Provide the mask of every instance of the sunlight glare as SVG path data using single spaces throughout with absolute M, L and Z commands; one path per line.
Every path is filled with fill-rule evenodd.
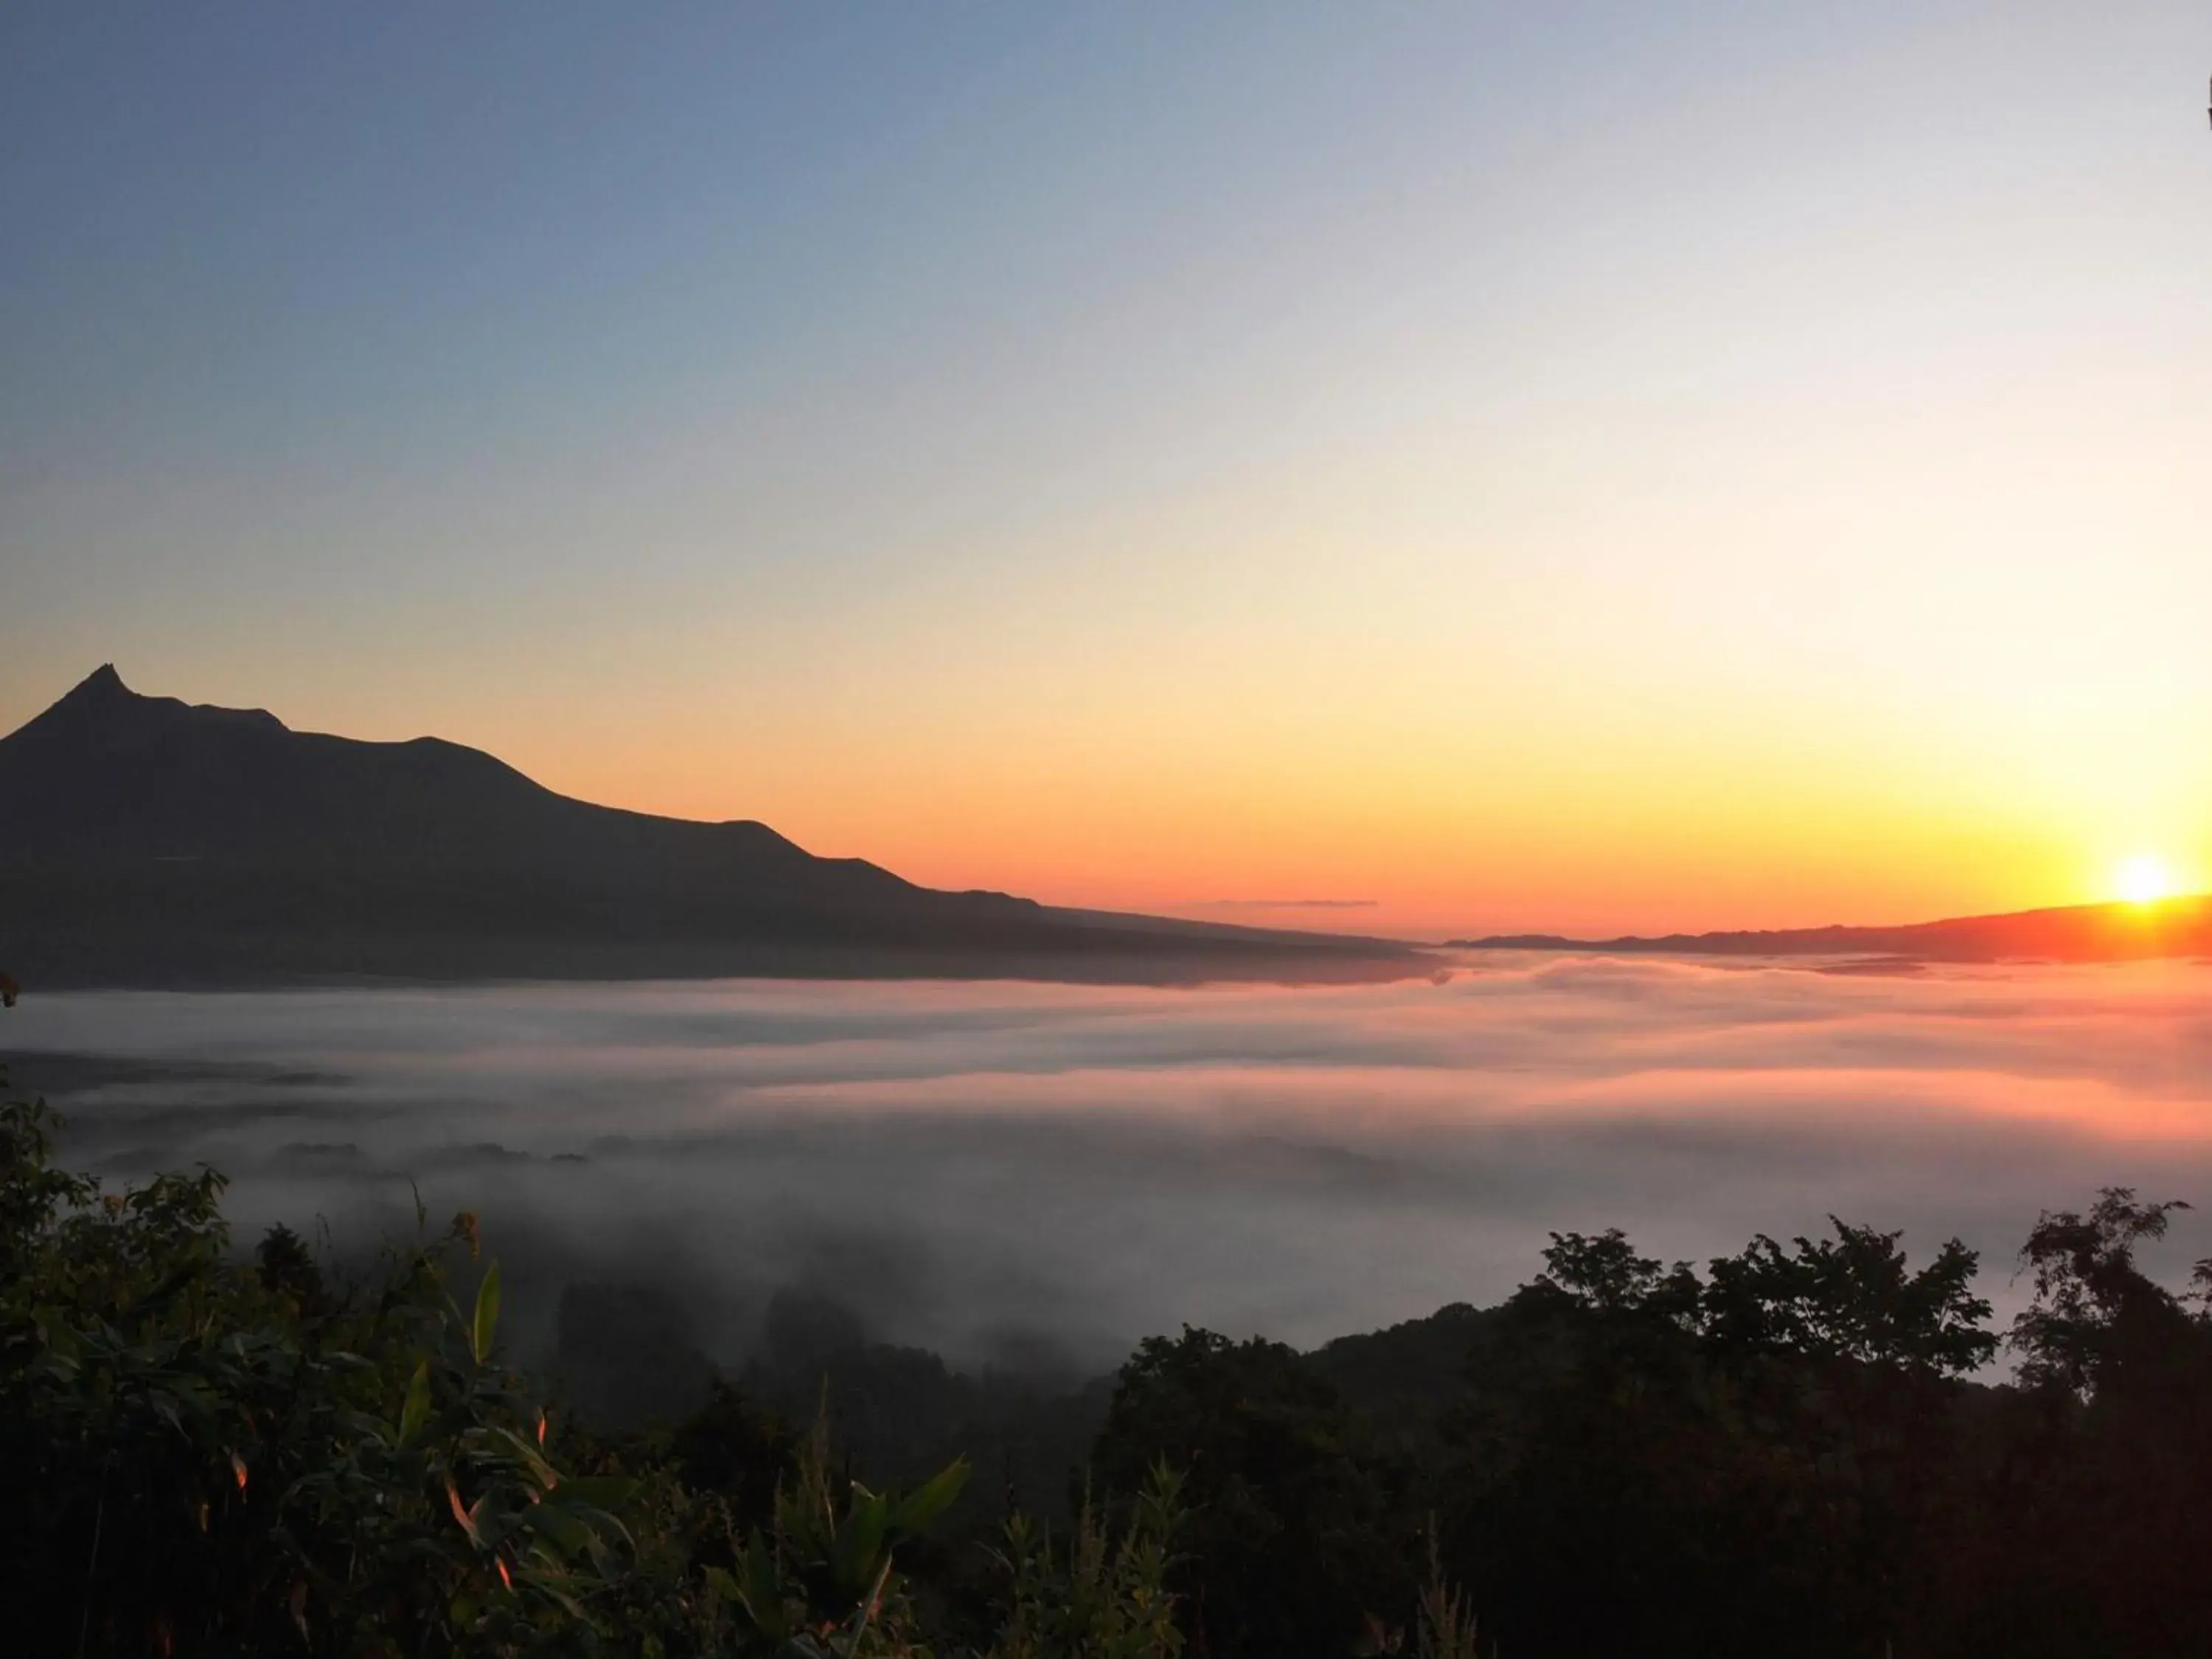
M 2169 866 L 2159 857 L 2146 854 L 2129 857 L 2117 870 L 2114 888 L 2119 897 L 2127 902 L 2143 905 L 2172 896 L 2179 890 L 2179 884 Z

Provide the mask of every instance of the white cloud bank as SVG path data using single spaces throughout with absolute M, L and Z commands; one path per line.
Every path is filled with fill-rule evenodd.
M 1954 1231 L 1985 1252 L 1985 1288 L 2005 1303 L 2011 1255 L 2039 1207 L 2077 1204 L 2107 1182 L 2212 1200 L 2212 968 L 2185 964 L 1945 970 L 1897 978 L 1663 960 L 1486 957 L 1443 985 L 1153 992 L 1012 984 L 734 983 L 204 995 L 99 994 L 27 999 L 0 1030 L 21 1084 L 43 1086 L 70 1115 L 69 1153 L 122 1175 L 204 1159 L 232 1172 L 240 1227 L 325 1216 L 342 1239 L 406 1223 L 414 1181 L 434 1215 L 475 1207 L 540 1316 L 567 1278 L 649 1276 L 682 1287 L 720 1354 L 742 1352 L 769 1292 L 796 1282 L 838 1294 L 890 1338 L 939 1346 L 968 1361 L 1054 1348 L 1081 1365 L 1110 1363 L 1134 1336 L 1188 1322 L 1307 1342 L 1506 1291 L 1533 1273 L 1546 1231 L 1622 1225 L 1652 1252 L 1696 1258 L 1738 1248 L 1751 1233 L 1818 1231 L 1827 1213 L 1905 1229 L 1917 1255 Z M 2212 1251 L 2212 1228 L 2183 1225 L 2171 1259 Z

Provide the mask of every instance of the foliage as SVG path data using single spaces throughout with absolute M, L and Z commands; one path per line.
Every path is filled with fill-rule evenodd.
M 1163 1461 L 1155 1464 L 1131 1505 L 1127 1529 L 1116 1538 L 1085 1497 L 1063 1552 L 1056 1549 L 1049 1529 L 1018 1513 L 1006 1522 L 1003 1548 L 996 1555 L 1011 1584 L 1011 1606 L 991 1659 L 1175 1659 L 1185 1644 L 1175 1620 L 1176 1599 L 1169 1586 L 1176 1537 L 1185 1522 L 1182 1478 Z
M 1133 1491 L 1162 1462 L 1185 1471 L 1194 1515 L 1175 1586 L 1190 1600 L 1192 1621 L 1210 1655 L 1341 1655 L 1361 1627 L 1369 1597 L 1409 1589 L 1415 1534 L 1396 1522 L 1398 1473 L 1335 1390 L 1313 1375 L 1291 1349 L 1258 1338 L 1238 1344 L 1212 1332 L 1186 1328 L 1180 1339 L 1148 1338 L 1122 1369 L 1097 1447 L 1096 1469 L 1113 1491 Z
M 832 1477 L 825 1426 L 818 1421 L 793 1482 L 778 1497 L 773 1533 L 754 1532 L 734 1573 L 710 1566 L 708 1579 L 741 1611 L 745 1650 L 806 1659 L 910 1651 L 915 1644 L 912 1616 L 894 1569 L 894 1553 L 949 1507 L 968 1477 L 967 1465 L 957 1462 L 907 1498 L 875 1494 L 859 1483 Z
M 2022 1376 L 2032 1382 L 2057 1385 L 2087 1398 L 2133 1354 L 2146 1354 L 2170 1344 L 2189 1316 L 2184 1300 L 2148 1279 L 2136 1267 L 2136 1250 L 2142 1243 L 2164 1237 L 2172 1212 L 2191 1207 L 2184 1202 L 2141 1203 L 2131 1188 L 2107 1188 L 2087 1214 L 2068 1211 L 2042 1214 L 2021 1253 L 2021 1265 L 2033 1274 L 2036 1302 L 2016 1321 L 2011 1340 L 2022 1356 Z M 2193 1281 L 2200 1291 L 2212 1285 L 2212 1260 L 2197 1263 Z
M 475 1221 L 463 1216 L 447 1236 L 394 1254 L 376 1283 L 348 1295 L 330 1291 L 293 1235 L 273 1233 L 251 1266 L 232 1259 L 219 1210 L 222 1178 L 205 1169 L 118 1193 L 51 1168 L 49 1121 L 38 1106 L 8 1104 L 0 1120 L 0 1460 L 19 1478 L 0 1544 L 10 1606 L 29 1611 L 55 1644 L 91 1653 L 218 1651 L 263 1646 L 321 1653 L 584 1650 L 624 1623 L 650 1552 L 617 1516 L 636 1495 L 633 1480 L 564 1471 L 547 1447 L 548 1419 L 526 1384 L 495 1359 L 500 1277 L 495 1261 L 481 1271 L 466 1314 L 447 1294 L 456 1258 L 474 1255 Z
M 1529 1288 L 1534 1293 L 1551 1292 L 1602 1316 L 1654 1315 L 1685 1325 L 1694 1322 L 1700 1290 L 1689 1264 L 1680 1261 L 1668 1270 L 1655 1258 L 1639 1256 L 1620 1229 L 1610 1229 L 1594 1237 L 1578 1234 L 1551 1233 L 1552 1244 L 1543 1252 L 1547 1267 Z
M 771 1656 L 788 1659 L 1157 1659 L 1410 1652 L 1431 1659 L 1921 1656 L 1934 1659 L 2212 1653 L 2212 1262 L 2179 1294 L 2149 1278 L 2140 1257 L 2185 1206 L 2107 1188 L 2089 1208 L 2040 1216 L 2020 1258 L 2033 1299 L 2009 1331 L 2017 1379 L 1989 1376 L 1998 1346 L 1972 1252 L 1954 1238 L 1916 1267 L 1897 1235 L 1833 1218 L 1831 1237 L 1754 1240 L 1703 1270 L 1641 1255 L 1621 1232 L 1554 1235 L 1540 1273 L 1498 1309 L 1452 1308 L 1313 1355 L 1195 1329 L 1144 1341 L 1115 1377 L 1081 1502 L 1061 1528 L 1019 1512 L 982 1516 L 962 1461 L 928 1462 L 926 1436 L 988 1431 L 990 1399 L 924 1356 L 840 1340 L 813 1375 L 861 1365 L 870 1455 L 936 1472 L 904 1493 L 868 1484 L 827 1402 L 805 1437 L 725 1379 L 673 1430 L 609 1437 L 553 1407 L 499 1351 L 502 1279 L 467 1214 L 347 1279 L 284 1226 L 237 1251 L 222 1219 L 222 1177 L 204 1168 L 117 1191 L 54 1165 L 49 1114 L 24 1103 L 0 1107 L 0 1546 L 14 1650 L 89 1656 Z
M 1684 1261 L 1666 1269 L 1655 1259 L 1638 1256 L 1619 1229 L 1594 1237 L 1554 1233 L 1534 1291 L 1554 1295 L 1595 1316 L 1663 1320 L 1728 1349 L 1843 1359 L 1961 1376 L 1986 1364 L 1997 1351 L 1997 1339 L 1984 1328 L 1992 1306 L 1972 1291 L 1978 1256 L 1956 1238 L 1946 1242 L 1929 1266 L 1911 1273 L 1899 1243 L 1903 1234 L 1854 1225 L 1832 1216 L 1834 1240 L 1796 1237 L 1789 1251 L 1762 1233 L 1735 1257 L 1713 1259 L 1705 1282 Z
M 1642 1656 L 2179 1654 L 2212 1651 L 2212 1613 L 2197 1564 L 2212 1557 L 2212 1332 L 2197 1293 L 2177 1297 L 2142 1275 L 2132 1249 L 2171 1208 L 2139 1206 L 2123 1190 L 2084 1215 L 2045 1216 L 2028 1243 L 2035 1298 L 2012 1339 L 2026 1361 L 2019 1383 L 1981 1380 L 1998 1347 L 1972 1252 L 1954 1239 L 1915 1265 L 1896 1235 L 1835 1220 L 1831 1238 L 1754 1241 L 1704 1271 L 1641 1255 L 1620 1232 L 1555 1235 L 1541 1273 L 1492 1315 L 1458 1308 L 1363 1341 L 1357 1364 L 1332 1364 L 1340 1391 L 1289 1351 L 1197 1332 L 1146 1344 L 1125 1370 L 1097 1462 L 1117 1475 L 1163 1452 L 1189 1470 L 1198 1506 L 1182 1583 L 1209 1651 L 1401 1651 L 1411 1639 L 1472 1653 L 1475 1639 L 1445 1609 L 1482 1608 L 1482 1649 L 1554 1659 L 1635 1652 Z M 1447 1339 L 1465 1356 L 1449 1403 L 1431 1419 L 1413 1413 L 1388 1364 L 1394 1354 L 1425 1369 Z M 1402 1568 L 1431 1510 L 1440 1555 L 1427 1588 L 1414 1589 Z M 1309 1622 L 1308 1648 L 1263 1623 L 1288 1607 Z
M 532 1386 L 499 1360 L 500 1267 L 483 1263 L 475 1217 L 389 1255 L 365 1283 L 337 1284 L 291 1229 L 273 1228 L 246 1259 L 228 1249 L 221 1176 L 204 1169 L 118 1192 L 52 1164 L 52 1117 L 40 1104 L 0 1105 L 0 1457 L 13 1501 L 0 1508 L 0 1581 L 18 1650 L 88 1655 L 780 1655 L 790 1659 L 930 1654 L 895 1560 L 954 1500 L 968 1472 L 957 1462 L 910 1494 L 880 1493 L 834 1472 L 824 1429 L 803 1443 L 725 1386 L 692 1422 L 656 1442 L 609 1443 L 552 1420 Z M 1018 1517 L 1008 1521 L 1003 1631 L 993 1655 L 1175 1652 L 1165 1550 L 1177 1518 L 1176 1483 L 1164 1474 L 1119 1542 L 1086 1519 L 1066 1554 Z
M 1990 1362 L 1998 1340 L 1983 1327 L 1992 1313 L 1991 1304 L 1972 1292 L 1978 1258 L 1955 1237 L 1945 1243 L 1928 1267 L 1909 1273 L 1898 1232 L 1885 1233 L 1830 1217 L 1837 1237 L 1814 1243 L 1800 1236 L 1789 1253 L 1762 1234 L 1737 1257 L 1714 1260 L 1699 1304 L 1700 1328 L 1720 1344 L 1953 1375 L 1966 1374 Z
M 750 1400 L 724 1379 L 717 1378 L 703 1407 L 673 1431 L 667 1450 L 673 1474 L 687 1487 L 715 1496 L 737 1527 L 748 1531 L 773 1522 L 779 1490 L 796 1462 L 801 1443 L 782 1419 Z

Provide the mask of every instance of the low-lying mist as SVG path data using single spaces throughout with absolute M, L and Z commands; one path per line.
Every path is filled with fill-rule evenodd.
M 1547 1231 L 1624 1227 L 1650 1253 L 1696 1259 L 1738 1249 L 1753 1232 L 1818 1232 L 1830 1214 L 1904 1230 L 1916 1259 L 1954 1232 L 1984 1252 L 1984 1290 L 2007 1308 L 2011 1256 L 2040 1207 L 2076 1205 L 2103 1184 L 2137 1184 L 2155 1198 L 2212 1199 L 2212 969 L 2203 965 L 1948 969 L 1886 975 L 1664 960 L 1483 957 L 1444 981 L 1353 988 L 1138 991 L 1018 984 L 783 982 L 27 997 L 0 1030 L 20 1091 L 41 1090 L 65 1113 L 64 1157 L 119 1177 L 204 1161 L 228 1171 L 241 1239 L 273 1220 L 325 1227 L 342 1255 L 414 1226 L 417 1194 L 434 1227 L 467 1207 L 506 1266 L 525 1351 L 545 1352 L 562 1287 L 649 1286 L 687 1307 L 698 1345 L 730 1364 L 756 1351 L 771 1297 L 845 1310 L 872 1338 L 928 1347 L 969 1368 L 1066 1377 L 1110 1368 L 1137 1337 L 1188 1322 L 1310 1345 L 1466 1301 L 1489 1303 L 1534 1273 Z M 2184 1217 L 2171 1261 L 2212 1251 Z

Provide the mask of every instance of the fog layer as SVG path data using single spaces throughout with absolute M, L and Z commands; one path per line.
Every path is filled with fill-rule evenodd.
M 226 994 L 33 995 L 0 1028 L 18 1085 L 42 1089 L 67 1115 L 66 1155 L 116 1176 L 207 1161 L 230 1173 L 240 1229 L 323 1219 L 342 1249 L 411 1225 L 417 1192 L 434 1221 L 474 1208 L 517 1284 L 525 1341 L 543 1343 L 557 1291 L 575 1280 L 653 1282 L 684 1298 L 710 1352 L 734 1361 L 754 1344 L 769 1296 L 793 1286 L 834 1297 L 881 1338 L 934 1347 L 966 1364 L 1074 1370 L 1112 1364 L 1136 1336 L 1189 1322 L 1308 1344 L 1466 1301 L 1493 1301 L 1532 1274 L 1547 1231 L 1623 1226 L 1653 1253 L 1696 1258 L 1847 1218 L 1905 1229 L 1917 1255 L 1954 1231 L 1986 1252 L 1988 1290 L 2005 1303 L 2011 1255 L 2040 1207 L 2083 1201 L 2102 1183 L 2136 1183 L 2154 1197 L 2212 1199 L 2212 967 L 2183 964 L 1943 970 L 1897 977 L 1675 961 L 1487 957 L 1440 984 L 1152 992 L 1018 984 L 769 982 Z M 2204 1226 L 2181 1226 L 2172 1258 L 2212 1252 Z

